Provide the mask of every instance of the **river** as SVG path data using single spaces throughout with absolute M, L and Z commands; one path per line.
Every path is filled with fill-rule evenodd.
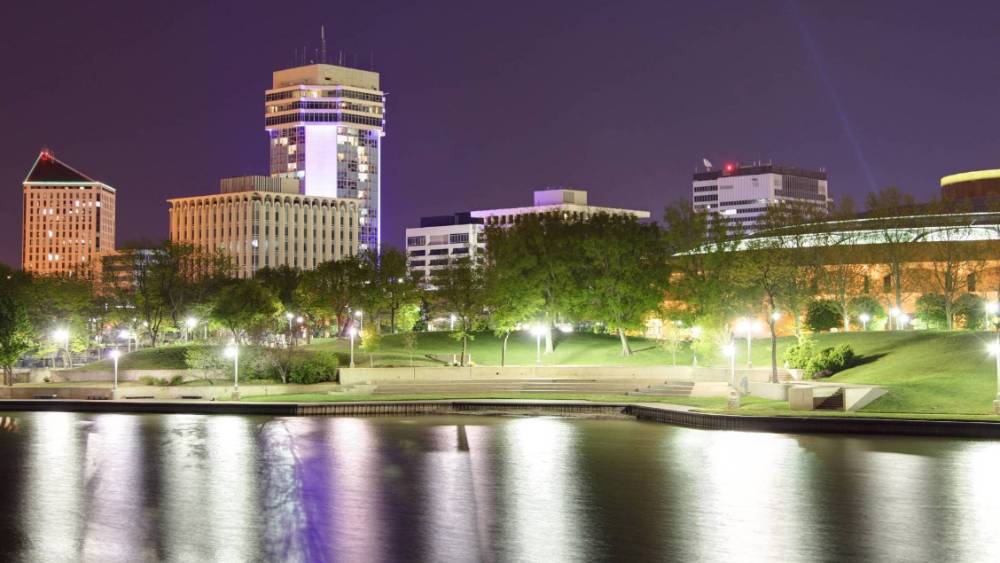
M 511 561 L 681 560 L 686 561 L 996 561 L 1000 553 L 1000 442 L 935 438 L 792 435 L 695 430 L 647 422 L 540 417 L 431 416 L 417 417 L 266 417 L 206 415 L 143 415 L 40 412 L 4 414 L 0 421 L 0 507 L 0 560 L 71 561 Z

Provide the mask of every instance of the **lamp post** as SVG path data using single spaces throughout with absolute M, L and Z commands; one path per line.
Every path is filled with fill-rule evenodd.
M 748 369 L 752 369 L 751 345 L 752 341 L 752 333 L 756 327 L 757 321 L 744 318 L 739 321 L 737 325 L 737 330 L 740 331 L 745 332 L 747 348 L 747 365 Z
M 455 324 L 456 320 L 456 315 L 451 313 L 450 318 L 450 331 L 454 331 Z
M 1000 413 L 1000 303 L 996 302 L 990 302 L 986 304 L 986 312 L 992 316 L 996 334 L 994 343 L 990 346 L 996 360 L 997 393 L 994 400 L 993 405 L 995 413 Z
M 65 367 L 72 367 L 72 361 L 69 349 L 69 333 L 67 329 L 63 328 L 58 328 L 53 331 L 52 336 L 53 340 L 59 344 L 61 344 L 64 352 L 65 352 L 67 361 Z
M 234 343 L 227 347 L 225 353 L 226 356 L 233 359 L 234 363 L 234 399 L 239 399 L 238 374 L 239 348 L 237 343 Z
M 536 339 L 536 364 L 541 364 L 541 340 L 542 336 L 545 332 L 545 328 L 540 325 L 537 325 L 532 328 L 531 332 L 535 335 Z
M 890 314 L 890 323 L 891 329 L 897 329 L 898 325 L 897 318 L 901 313 L 900 309 L 897 307 L 892 307 L 889 312 Z
M 355 365 L 354 356 L 354 344 L 355 336 L 357 333 L 357 329 L 352 326 L 348 331 L 350 338 L 350 366 L 352 369 Z
M 859 316 L 859 320 L 862 322 L 863 326 L 863 331 L 867 331 L 867 325 L 870 320 L 871 320 L 871 316 L 867 313 L 861 313 Z
M 120 355 L 120 351 L 117 349 L 112 349 L 109 354 L 113 362 L 113 399 L 114 397 L 114 393 L 116 393 L 118 388 L 118 362 Z
M 125 339 L 127 343 L 127 351 L 130 353 L 132 350 L 132 339 L 131 332 L 127 329 L 120 330 L 118 335 L 120 339 Z
M 735 360 L 736 352 L 735 347 L 731 342 L 723 346 L 723 355 L 730 359 L 730 381 L 731 387 L 735 388 Z
M 909 316 L 905 314 L 900 314 L 897 318 L 897 330 L 905 330 L 906 326 L 911 320 Z
M 693 326 L 690 332 L 691 340 L 692 362 L 692 367 L 698 367 L 697 357 L 696 350 L 694 344 L 700 337 L 702 334 L 702 328 L 699 326 Z
M 363 333 L 363 310 L 356 310 L 354 315 L 358 320 L 359 325 L 357 329 Z M 454 322 L 454 317 L 452 321 L 452 327 Z
M 197 318 L 191 317 L 185 318 L 185 325 L 186 329 L 185 336 L 185 342 L 189 341 L 191 332 L 197 326 L 198 322 Z

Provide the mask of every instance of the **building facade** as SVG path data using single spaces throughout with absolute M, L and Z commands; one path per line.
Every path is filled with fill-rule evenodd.
M 301 194 L 298 181 L 258 176 L 222 179 L 221 183 L 222 193 L 210 195 L 170 199 L 170 240 L 224 252 L 232 258 L 239 277 L 248 278 L 261 268 L 285 265 L 305 270 L 314 268 L 320 263 L 353 255 L 358 253 L 363 204 L 359 199 L 312 196 Z
M 988 203 L 1000 200 L 1000 169 L 969 171 L 941 177 L 940 184 L 943 200 L 952 202 L 963 201 L 970 203 Z
M 529 206 L 473 211 L 446 216 L 422 218 L 420 227 L 406 229 L 408 261 L 411 272 L 419 276 L 429 276 L 433 271 L 447 266 L 451 259 L 468 256 L 474 258 L 485 252 L 486 241 L 484 230 L 488 225 L 504 227 L 516 224 L 522 217 L 530 215 L 551 214 L 569 220 L 581 220 L 597 214 L 629 215 L 639 219 L 647 219 L 651 214 L 647 211 L 589 205 L 586 191 L 569 188 L 535 190 L 533 204 Z
M 434 271 L 446 267 L 452 259 L 467 257 L 473 260 L 479 259 L 485 249 L 484 227 L 482 219 L 473 218 L 468 212 L 451 215 L 420 218 L 420 227 L 406 229 L 406 249 L 410 271 L 417 277 L 428 279 Z
M 829 195 L 826 172 L 767 164 L 755 163 L 750 165 L 727 164 L 720 170 L 707 170 L 693 174 L 692 203 L 695 211 L 705 211 L 728 223 L 732 232 L 738 230 L 753 232 L 758 220 L 770 206 L 780 202 L 793 202 L 815 206 L 824 213 L 828 211 L 832 200 Z
M 588 205 L 587 191 L 568 188 L 551 188 L 534 191 L 534 200 L 531 206 L 472 211 L 470 215 L 474 218 L 482 219 L 487 226 L 492 225 L 503 226 L 515 224 L 519 218 L 526 215 L 553 214 L 561 216 L 567 219 L 583 219 L 597 214 L 620 215 L 630 215 L 638 219 L 649 219 L 650 213 L 646 211 Z
M 271 176 L 299 179 L 301 195 L 357 200 L 359 208 L 360 237 L 355 240 L 359 250 L 369 249 L 377 251 L 380 246 L 380 204 L 381 200 L 380 167 L 381 142 L 385 132 L 385 93 L 379 89 L 379 73 L 329 64 L 312 64 L 273 72 L 272 88 L 265 92 L 265 125 L 269 138 Z
M 115 237 L 115 189 L 105 183 L 92 179 L 59 160 L 49 150 L 41 150 L 23 183 L 22 270 L 50 276 L 57 274 L 94 276 L 99 273 L 102 257 L 114 253 Z

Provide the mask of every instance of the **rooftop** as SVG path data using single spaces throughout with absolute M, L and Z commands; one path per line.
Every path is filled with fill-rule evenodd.
M 96 181 L 59 160 L 48 149 L 43 149 L 38 156 L 23 183 L 27 184 L 32 183 L 96 183 Z

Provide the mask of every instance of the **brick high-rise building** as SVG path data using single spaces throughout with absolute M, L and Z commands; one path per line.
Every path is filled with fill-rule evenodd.
M 42 274 L 95 275 L 100 266 L 102 256 L 114 253 L 115 235 L 115 189 L 104 183 L 93 179 L 57 159 L 50 151 L 42 149 L 23 183 L 23 223 L 22 268 L 26 271 Z

